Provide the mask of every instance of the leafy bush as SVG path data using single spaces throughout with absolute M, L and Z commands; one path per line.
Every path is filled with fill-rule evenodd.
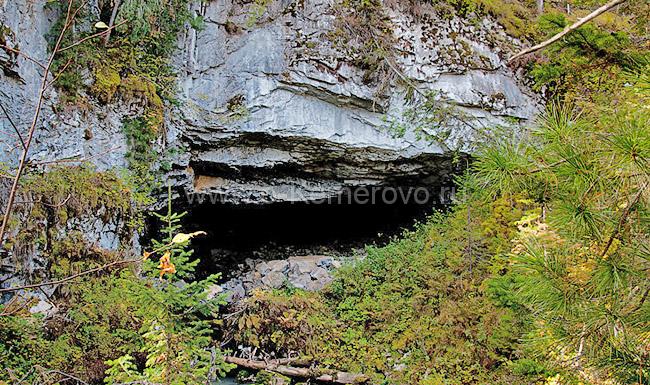
M 386 246 L 369 248 L 367 258 L 342 268 L 333 284 L 322 294 L 307 293 L 259 292 L 247 302 L 238 324 L 237 341 L 280 353 L 298 352 L 308 359 L 342 370 L 367 373 L 379 383 L 386 380 L 392 383 L 456 383 L 497 382 L 506 378 L 505 364 L 517 356 L 517 335 L 524 326 L 510 309 L 500 309 L 492 305 L 480 284 L 487 272 L 488 264 L 481 260 L 483 254 L 501 247 L 500 234 L 516 234 L 514 222 L 523 212 L 518 210 L 502 221 L 494 222 L 490 231 L 480 218 L 472 214 L 470 228 L 466 228 L 467 214 L 464 207 L 449 217 L 438 215 L 412 233 L 406 233 Z M 517 202 L 507 199 L 496 203 L 489 210 L 492 214 L 502 205 L 509 207 Z M 468 246 L 474 251 L 471 257 L 465 254 Z M 476 238 L 467 239 L 469 233 Z
M 0 307 L 0 352 L 5 353 L 0 356 L 0 381 L 15 381 L 22 376 L 34 383 L 42 383 L 46 375 L 49 381 L 62 381 L 70 375 L 91 383 L 138 381 L 171 384 L 202 383 L 225 373 L 231 367 L 222 361 L 222 353 L 213 342 L 212 331 L 217 324 L 218 306 L 224 302 L 220 296 L 209 296 L 208 287 L 216 282 L 218 275 L 213 275 L 203 280 L 189 282 L 182 279 L 192 279 L 197 260 L 191 260 L 192 251 L 188 248 L 189 241 L 196 233 L 188 234 L 180 233 L 178 223 L 182 215 L 171 213 L 171 202 L 166 214 L 157 216 L 165 223 L 165 239 L 154 243 L 153 250 L 146 253 L 141 273 L 136 268 L 115 266 L 92 275 L 84 275 L 58 288 L 52 298 L 58 310 L 52 316 L 44 320 L 25 311 L 32 306 L 31 301 L 15 296 L 8 306 Z M 69 275 L 83 268 L 94 267 L 103 262 L 92 248 L 84 248 L 75 243 L 69 247 L 52 249 L 48 255 L 56 274 Z

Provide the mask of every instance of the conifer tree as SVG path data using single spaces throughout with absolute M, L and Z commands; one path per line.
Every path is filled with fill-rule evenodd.
M 512 272 L 519 303 L 531 312 L 535 326 L 529 337 L 530 348 L 565 367 L 599 366 L 624 382 L 645 384 L 650 381 L 650 303 L 647 299 L 650 291 L 649 207 L 650 189 L 650 112 L 647 108 L 650 97 L 647 70 L 643 74 L 628 75 L 628 86 L 617 103 L 585 105 L 579 110 L 563 105 L 551 105 L 544 114 L 539 127 L 514 140 L 500 140 L 483 150 L 473 168 L 488 197 L 502 194 L 525 193 L 539 204 L 538 215 L 520 224 L 520 232 L 512 252 Z

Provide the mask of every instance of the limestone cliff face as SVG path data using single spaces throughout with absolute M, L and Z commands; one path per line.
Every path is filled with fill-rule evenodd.
M 515 75 L 504 66 L 504 56 L 519 43 L 507 36 L 499 25 L 486 18 L 477 23 L 432 14 L 417 19 L 406 11 L 390 9 L 389 14 L 396 43 L 396 68 L 386 84 L 365 79 L 366 70 L 355 66 L 350 53 L 331 43 L 336 19 L 332 0 L 275 0 L 253 15 L 254 4 L 243 0 L 196 1 L 192 10 L 204 19 L 204 28 L 197 31 L 189 27 L 179 38 L 177 52 L 173 60 L 178 76 L 180 106 L 167 109 L 166 135 L 159 145 L 183 149 L 173 160 L 172 179 L 189 193 L 214 192 L 231 202 L 246 203 L 318 199 L 335 194 L 349 186 L 390 184 L 414 179 L 433 184 L 441 182 L 454 169 L 446 150 L 458 146 L 471 151 L 472 127 L 488 128 L 531 119 L 536 113 L 534 97 L 519 83 Z M 140 107 L 119 100 L 107 106 L 93 100 L 85 106 L 58 109 L 55 89 L 50 91 L 31 155 L 33 162 L 69 159 L 92 161 L 101 168 L 124 167 L 126 146 L 121 127 L 122 118 L 138 112 Z M 417 87 L 419 93 L 435 92 L 441 100 L 451 101 L 464 118 L 446 121 L 450 135 L 440 144 L 418 139 L 411 131 L 399 137 L 388 129 L 409 108 L 406 85 Z M 19 127 L 27 128 L 39 82 L 39 68 L 28 60 L 0 50 L 0 100 Z M 39 60 L 47 57 L 45 35 L 53 19 L 41 2 L 26 0 L 0 0 L 0 21 L 11 33 L 3 34 Z M 0 138 L 11 151 L 1 153 L 5 162 L 16 158 L 15 134 L 4 114 L 0 114 Z
M 185 105 L 170 121 L 170 126 L 190 149 L 187 163 L 189 172 L 181 176 L 189 191 L 218 193 L 228 200 L 238 202 L 259 202 L 318 199 L 335 193 L 348 186 L 398 183 L 401 178 L 415 178 L 432 183 L 440 182 L 453 169 L 444 147 L 455 147 L 462 139 L 466 144 L 473 134 L 466 124 L 453 120 L 448 143 L 434 144 L 416 138 L 411 132 L 399 138 L 386 128 L 407 109 L 406 92 L 399 76 L 393 76 L 388 87 L 364 80 L 365 70 L 355 67 L 349 53 L 335 47 L 330 37 L 336 26 L 332 0 L 272 1 L 262 15 L 251 23 L 251 4 L 227 1 L 208 2 L 194 10 L 205 19 L 205 29 L 199 32 L 191 30 L 179 41 L 180 51 L 176 61 L 181 77 L 181 95 Z M 507 117 L 528 120 L 535 114 L 535 103 L 503 64 L 501 47 L 517 44 L 505 35 L 497 24 L 486 19 L 476 26 L 459 19 L 428 18 L 419 22 L 406 13 L 392 10 L 391 17 L 397 44 L 399 70 L 422 92 L 434 91 L 455 103 L 459 112 L 471 118 L 476 126 L 488 127 L 507 123 Z

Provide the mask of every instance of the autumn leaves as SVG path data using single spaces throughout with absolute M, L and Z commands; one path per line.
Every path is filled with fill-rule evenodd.
M 175 246 L 184 244 L 188 242 L 194 237 L 207 234 L 203 231 L 196 231 L 198 232 L 186 233 L 179 233 L 175 235 L 169 243 L 165 244 L 150 252 L 144 251 L 142 260 L 145 261 L 157 253 L 163 253 L 159 260 L 159 265 L 157 266 L 161 281 L 166 273 L 170 275 L 176 273 L 176 267 L 172 260 L 173 247 Z

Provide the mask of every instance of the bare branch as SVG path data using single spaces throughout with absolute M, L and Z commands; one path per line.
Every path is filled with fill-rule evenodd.
M 34 59 L 30 56 L 26 54 L 22 51 L 18 49 L 10 47 L 9 46 L 4 44 L 0 44 L 0 48 L 13 52 L 23 57 L 27 60 L 34 63 L 42 69 L 43 69 L 47 68 L 41 63 L 35 59 Z
M 0 293 L 7 292 L 12 292 L 21 290 L 61 284 L 75 279 L 82 276 L 90 274 L 96 272 L 101 271 L 114 266 L 139 262 L 143 260 L 140 256 L 139 258 L 135 259 L 129 259 L 111 262 L 95 268 L 83 271 L 79 273 L 58 280 L 41 283 L 8 288 L 1 288 Z
M 108 32 L 104 37 L 104 45 L 106 45 L 109 43 L 112 27 L 114 26 L 118 11 L 119 8 L 121 4 L 121 0 L 114 0 L 114 2 L 112 12 L 109 21 L 109 28 Z
M 0 107 L 16 133 L 24 150 L 28 149 L 27 148 L 20 132 L 10 116 L 2 103 L 0 103 Z
M 120 23 L 112 26 L 108 28 L 101 32 L 96 33 L 92 35 L 90 35 L 70 45 L 60 49 L 58 52 L 63 52 L 67 50 L 75 47 L 87 41 L 98 37 L 105 36 L 110 33 L 110 31 L 126 23 L 127 21 L 125 20 Z
M 509 64 L 524 56 L 542 49 L 558 41 L 568 34 L 595 18 L 616 6 L 628 1 L 626 0 L 612 0 L 583 18 L 580 19 L 573 24 L 567 27 L 562 31 L 546 41 L 524 50 L 511 57 L 508 61 Z

